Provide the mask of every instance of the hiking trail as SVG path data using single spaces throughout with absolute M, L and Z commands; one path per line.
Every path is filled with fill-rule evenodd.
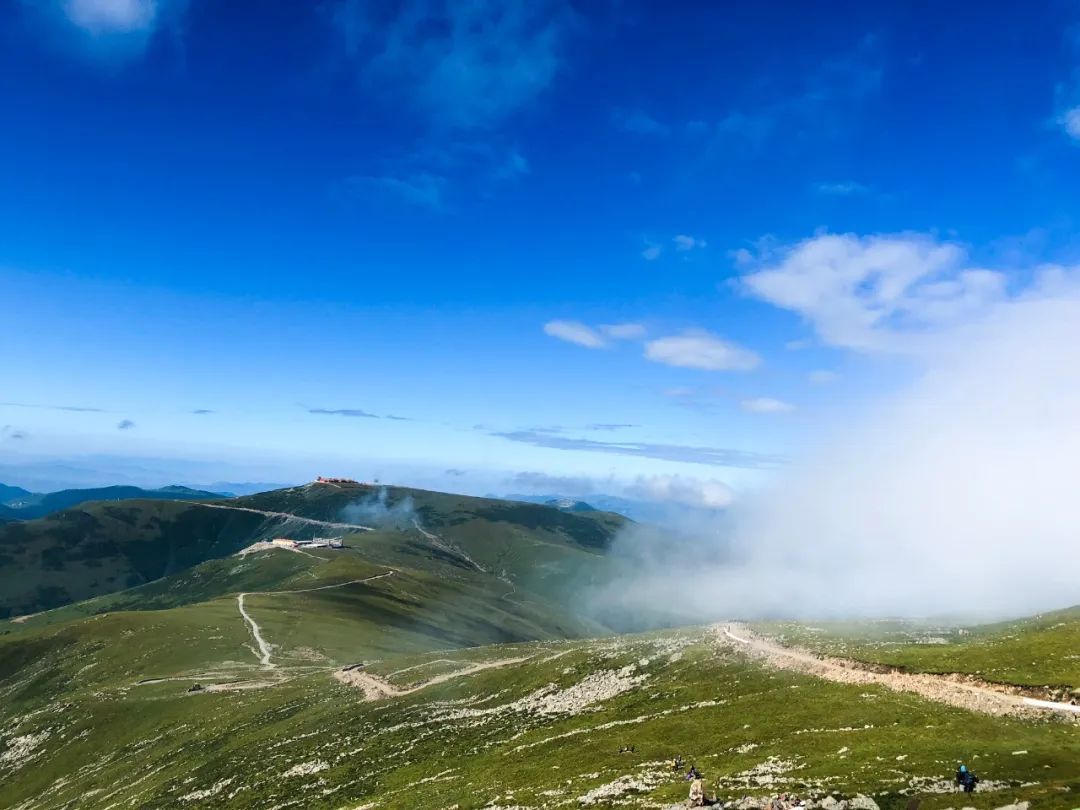
M 424 538 L 428 540 L 435 547 L 451 555 L 459 558 L 471 565 L 475 570 L 486 573 L 486 569 L 470 557 L 465 551 L 455 544 L 425 529 L 415 517 L 412 522 L 414 526 Z
M 277 591 L 249 592 L 240 593 L 237 598 L 239 611 L 243 619 L 248 625 L 258 648 L 258 655 L 260 659 L 260 665 L 265 669 L 273 669 L 277 666 L 271 662 L 272 645 L 268 643 L 262 635 L 260 627 L 245 609 L 244 600 L 248 595 L 275 595 L 299 593 L 304 593 L 342 587 L 353 584 L 361 584 L 391 576 L 396 572 L 392 569 L 384 573 L 370 577 L 308 588 Z
M 375 531 L 373 527 L 363 525 L 320 520 L 319 519 L 303 517 L 289 513 L 255 509 L 254 508 L 193 501 L 192 505 L 208 508 L 236 511 L 258 514 L 266 517 L 298 522 L 304 524 L 344 530 L 367 531 Z
M 365 701 L 373 701 L 382 699 L 409 695 L 428 687 L 443 683 L 461 677 L 465 677 L 485 670 L 504 667 L 524 662 L 535 656 L 524 656 L 495 661 L 471 664 L 452 672 L 437 675 L 414 686 L 406 688 L 398 687 L 384 679 L 364 671 L 359 666 L 347 667 L 334 673 L 335 679 L 344 684 L 361 689 Z M 443 662 L 447 659 L 437 659 Z
M 994 715 L 1039 716 L 1047 710 L 1074 714 L 1080 719 L 1080 706 L 1038 700 L 1019 694 L 1022 690 L 985 682 L 969 676 L 954 674 L 911 673 L 852 660 L 819 655 L 799 648 L 788 647 L 758 635 L 743 623 L 713 626 L 720 643 L 742 650 L 776 668 L 793 671 L 840 683 L 878 685 L 897 691 L 915 693 L 928 699 L 973 711 Z

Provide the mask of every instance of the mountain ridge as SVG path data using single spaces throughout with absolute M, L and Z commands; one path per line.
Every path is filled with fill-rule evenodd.
M 180 485 L 170 485 L 154 489 L 125 485 L 114 485 L 102 487 L 79 489 L 68 489 L 45 493 L 33 493 L 22 488 L 0 485 L 0 504 L 11 510 L 15 519 L 28 520 L 41 517 L 88 502 L 138 499 L 151 500 L 189 500 L 220 499 L 228 496 L 221 493 L 198 490 Z

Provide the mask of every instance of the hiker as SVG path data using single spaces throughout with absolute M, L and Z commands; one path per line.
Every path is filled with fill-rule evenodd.
M 963 783 L 963 789 L 965 793 L 973 793 L 976 785 L 979 780 L 975 773 L 967 769 L 964 774 Z
M 681 771 L 685 760 L 680 756 L 676 756 L 671 762 L 671 770 L 675 772 Z
M 959 764 L 955 776 L 955 784 L 959 787 L 963 787 L 965 776 L 967 772 L 967 767 L 963 764 Z
M 695 778 L 691 783 L 688 802 L 688 807 L 701 807 L 705 806 L 705 796 L 702 778 Z
M 688 781 L 698 780 L 702 779 L 701 773 L 696 769 L 696 765 L 692 765 L 690 769 L 687 773 L 685 778 L 687 782 Z

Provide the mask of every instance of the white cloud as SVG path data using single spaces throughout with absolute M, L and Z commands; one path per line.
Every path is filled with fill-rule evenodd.
M 684 234 L 677 234 L 672 240 L 677 251 L 684 252 L 705 248 L 708 244 L 705 240 L 696 238 L 692 236 Z
M 812 457 L 798 462 L 744 519 L 745 568 L 721 575 L 733 583 L 763 577 L 778 583 L 814 582 L 800 608 L 807 613 L 860 610 L 881 615 L 987 611 L 1020 613 L 1075 604 L 1079 597 L 1080 544 L 1075 541 L 1080 509 L 1075 490 L 1080 471 L 1080 364 L 1075 363 L 1075 347 L 1080 345 L 1080 269 L 1062 272 L 1058 285 L 1041 283 L 1026 297 L 995 306 L 975 324 L 955 328 L 939 336 L 922 379 L 894 395 L 867 403 L 863 412 L 835 426 Z M 948 560 L 962 560 L 965 575 L 958 577 Z
M 744 371 L 754 369 L 761 359 L 753 352 L 703 330 L 689 330 L 680 335 L 659 338 L 646 343 L 645 357 L 650 360 L 672 366 L 709 370 L 727 370 Z
M 554 320 L 545 324 L 543 330 L 547 334 L 558 339 L 593 349 L 603 348 L 607 344 L 603 337 L 595 330 L 585 324 L 576 321 Z
M 1076 604 L 1080 597 L 1080 543 L 1075 542 L 1080 512 L 1075 483 L 1080 479 L 1080 369 L 1075 350 L 1080 344 L 1080 267 L 1027 268 L 1036 279 L 1022 296 L 994 304 L 975 321 L 947 328 L 933 337 L 933 349 L 913 359 L 925 365 L 919 378 L 906 387 L 855 403 L 831 424 L 816 428 L 820 437 L 762 488 L 742 496 L 721 521 L 713 521 L 676 549 L 633 543 L 634 538 L 621 537 L 612 553 L 633 554 L 634 574 L 614 584 L 612 593 L 632 594 L 632 604 L 680 605 L 693 621 L 704 622 L 732 615 L 816 617 L 953 615 L 967 619 L 1014 616 Z M 695 589 L 686 589 L 686 577 L 663 562 L 685 554 L 693 554 Z
M 642 257 L 647 261 L 654 261 L 661 255 L 662 251 L 661 246 L 654 244 L 648 244 L 641 252 Z
M 761 414 L 775 414 L 788 413 L 795 410 L 795 406 L 784 401 L 773 398 L 765 397 L 742 399 L 741 406 L 746 412 Z
M 1060 122 L 1066 133 L 1075 140 L 1080 141 L 1080 105 L 1066 111 L 1060 118 Z
M 968 266 L 963 248 L 927 235 L 907 234 L 866 236 L 823 234 L 771 253 L 759 268 L 743 275 L 741 284 L 752 295 L 805 317 L 825 344 L 861 350 L 901 350 L 909 347 L 914 337 L 934 329 L 954 325 L 976 316 L 1005 295 L 1005 276 L 1001 273 Z
M 107 62 L 119 62 L 136 57 L 143 52 L 159 29 L 177 24 L 187 5 L 187 0 L 43 0 L 39 2 L 23 0 L 23 5 L 57 34 L 58 44 L 79 50 Z
M 568 342 L 595 349 L 607 347 L 611 341 L 634 340 L 643 338 L 647 332 L 645 326 L 639 323 L 630 322 L 600 325 L 595 328 L 578 321 L 554 320 L 545 324 L 543 328 L 546 334 Z
M 611 324 L 601 325 L 598 330 L 608 337 L 615 340 L 630 340 L 643 338 L 646 334 L 646 330 L 645 326 L 639 323 L 627 322 L 629 323 Z
M 713 509 L 728 507 L 733 499 L 733 493 L 727 485 L 717 480 L 705 480 L 679 475 L 654 475 L 639 477 L 625 487 L 625 492 L 629 496 L 652 501 L 677 503 L 688 506 Z
M 66 17 L 75 25 L 94 35 L 109 33 L 127 33 L 146 30 L 153 26 L 158 12 L 158 0 L 67 0 L 63 4 L 62 9 Z
M 829 384 L 838 380 L 840 375 L 835 372 L 828 370 L 813 370 L 807 376 L 808 380 L 811 384 L 818 385 L 824 385 Z
M 408 96 L 440 126 L 462 129 L 490 127 L 522 108 L 551 85 L 559 71 L 568 41 L 578 29 L 576 12 L 567 0 L 476 0 L 466 3 L 447 3 L 440 0 L 410 0 L 387 4 L 342 0 L 337 5 L 336 19 L 347 49 L 371 83 L 385 89 L 392 99 Z

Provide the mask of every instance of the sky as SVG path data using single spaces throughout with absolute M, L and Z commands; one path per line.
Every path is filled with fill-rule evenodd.
M 191 0 L 0 0 L 0 151 L 0 479 L 8 483 L 299 481 L 324 473 L 474 492 L 613 492 L 717 508 L 747 497 L 854 423 L 867 422 L 935 373 L 945 344 L 1011 304 L 1072 289 L 1080 262 L 1080 5 L 981 3 L 978 12 L 926 3 L 733 4 L 490 0 L 290 3 Z

